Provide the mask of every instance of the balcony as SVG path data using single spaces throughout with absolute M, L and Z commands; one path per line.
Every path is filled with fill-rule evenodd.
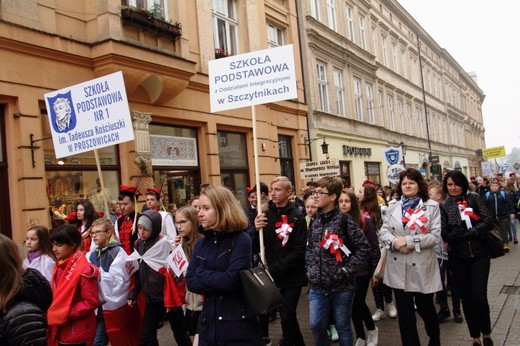
M 180 23 L 175 23 L 173 24 L 161 18 L 156 18 L 155 12 L 142 9 L 130 8 L 123 8 L 121 11 L 121 17 L 124 25 L 132 26 L 140 30 L 152 33 L 157 36 L 163 36 L 175 41 L 182 36 L 182 27 Z

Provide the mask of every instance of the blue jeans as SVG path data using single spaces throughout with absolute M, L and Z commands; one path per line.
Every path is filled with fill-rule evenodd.
M 93 345 L 96 346 L 104 346 L 108 345 L 108 338 L 105 325 L 103 313 L 101 308 L 98 309 L 98 314 L 96 319 L 97 321 L 96 327 L 96 331 L 94 343 Z
M 325 346 L 330 345 L 330 341 L 327 332 L 329 325 L 328 317 L 331 310 L 334 316 L 334 321 L 339 337 L 339 342 L 341 346 L 352 346 L 353 342 L 353 338 L 351 326 L 351 315 L 354 292 L 355 291 L 351 290 L 327 294 L 322 293 L 310 288 L 309 295 L 310 325 L 313 335 L 315 345 Z

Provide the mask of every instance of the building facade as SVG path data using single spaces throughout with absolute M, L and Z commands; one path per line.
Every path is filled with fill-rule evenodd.
M 305 80 L 305 89 L 308 96 L 309 132 L 311 138 L 325 138 L 329 148 L 328 156 L 339 161 L 341 176 L 357 189 L 366 178 L 383 185 L 388 184 L 386 163 L 382 151 L 389 147 L 406 147 L 405 166 L 420 169 L 427 178 L 441 178 L 442 170 L 459 169 L 469 176 L 478 174 L 481 168 L 475 148 L 485 148 L 482 112 L 483 93 L 476 83 L 476 78 L 465 71 L 395 0 L 306 0 L 301 2 L 300 26 Z M 318 139 L 312 149 L 314 157 L 323 158 Z
M 246 187 L 254 184 L 254 167 L 251 114 L 251 108 L 211 113 L 208 89 L 208 60 L 293 43 L 297 73 L 298 97 L 292 100 L 256 106 L 260 178 L 266 183 L 279 174 L 289 175 L 296 184 L 302 184 L 296 173 L 298 162 L 306 160 L 305 146 L 301 146 L 301 139 L 307 132 L 307 106 L 305 102 L 295 0 L 246 1 L 242 0 L 128 0 L 78 1 L 58 0 L 50 2 L 42 0 L 23 1 L 7 0 L 0 3 L 0 53 L 5 67 L 0 72 L 0 126 L 1 130 L 0 187 L 3 191 L 0 212 L 0 231 L 20 243 L 25 239 L 25 231 L 32 225 L 55 226 L 61 217 L 73 210 L 75 200 L 88 198 L 102 211 L 105 199 L 117 199 L 119 184 L 137 186 L 141 194 L 150 186 L 161 187 L 165 205 L 184 205 L 199 192 L 202 183 L 227 185 L 242 203 L 246 203 Z M 45 93 L 86 81 L 122 70 L 136 140 L 60 159 L 55 156 L 44 99 Z M 101 167 L 103 180 L 98 177 L 96 155 Z

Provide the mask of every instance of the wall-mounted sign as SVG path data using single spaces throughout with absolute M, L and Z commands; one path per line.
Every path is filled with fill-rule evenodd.
M 371 148 L 355 147 L 353 146 L 343 145 L 343 154 L 348 155 L 370 156 L 371 156 Z
M 198 166 L 197 150 L 195 137 L 194 138 L 154 135 L 150 135 L 150 139 L 152 159 L 152 166 Z
M 300 179 L 318 179 L 327 176 L 339 176 L 340 172 L 340 167 L 338 161 L 335 159 L 331 159 L 327 160 L 317 161 L 312 161 L 300 163 Z

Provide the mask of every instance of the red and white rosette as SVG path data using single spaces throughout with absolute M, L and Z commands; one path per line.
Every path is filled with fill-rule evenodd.
M 407 209 L 402 217 L 403 223 L 405 223 L 405 226 L 412 230 L 416 230 L 418 227 L 424 235 L 427 232 L 426 223 L 428 220 L 422 207 L 422 200 L 417 207 L 415 211 L 410 208 Z
M 282 221 L 280 221 L 275 224 L 277 237 L 282 240 L 282 246 L 286 245 L 288 241 L 290 233 L 292 232 L 294 224 L 292 223 L 288 223 L 288 220 L 287 215 L 281 215 Z
M 481 218 L 480 217 L 474 213 L 473 208 L 467 206 L 467 201 L 461 201 L 463 202 L 458 202 L 458 206 L 460 213 L 460 215 L 463 222 L 464 220 L 468 229 L 472 228 L 472 224 L 471 219 L 473 219 L 477 221 Z
M 320 246 L 329 251 L 333 255 L 334 255 L 338 263 L 342 262 L 341 251 L 348 257 L 351 253 L 351 252 L 343 243 L 342 239 L 336 234 L 329 233 L 327 232 L 324 238 L 320 243 Z

